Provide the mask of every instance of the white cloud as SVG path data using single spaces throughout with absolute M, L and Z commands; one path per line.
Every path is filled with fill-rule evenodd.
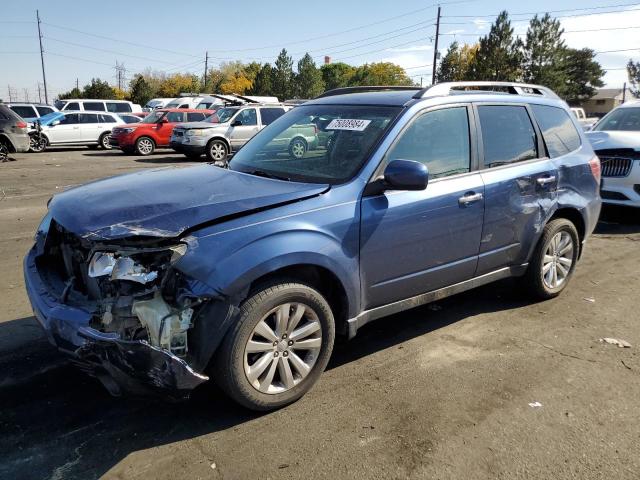
M 488 28 L 491 23 L 491 22 L 484 19 L 474 19 L 473 22 L 478 30 L 484 30 Z
M 434 46 L 430 45 L 412 45 L 410 46 L 398 48 L 391 48 L 384 50 L 387 52 L 412 52 L 432 50 Z

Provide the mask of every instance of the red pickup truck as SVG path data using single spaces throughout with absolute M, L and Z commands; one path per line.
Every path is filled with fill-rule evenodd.
M 128 154 L 135 152 L 144 156 L 152 154 L 157 147 L 168 147 L 174 126 L 179 123 L 202 121 L 216 110 L 192 109 L 159 109 L 146 116 L 140 123 L 112 128 L 110 139 L 110 144 Z

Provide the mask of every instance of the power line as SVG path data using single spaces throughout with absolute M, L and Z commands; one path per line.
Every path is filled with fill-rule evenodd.
M 509 16 L 523 16 L 550 13 L 555 13 L 572 12 L 588 10 L 597 10 L 611 8 L 619 8 L 629 6 L 635 6 L 640 5 L 637 1 L 633 3 L 618 4 L 610 5 L 606 5 L 595 7 L 589 7 L 569 9 L 555 10 L 539 12 L 523 12 L 509 13 Z M 444 15 L 443 18 L 493 18 L 498 16 L 500 14 L 481 14 L 477 15 Z M 616 13 L 614 12 L 595 12 L 597 13 L 579 14 L 575 16 L 591 15 L 606 13 Z M 619 10 L 623 12 L 628 10 Z

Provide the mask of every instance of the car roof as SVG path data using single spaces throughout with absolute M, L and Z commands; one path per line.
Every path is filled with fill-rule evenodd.
M 58 101 L 69 102 L 110 102 L 129 103 L 133 103 L 131 102 L 126 100 L 112 99 L 99 99 L 79 98 L 75 98 L 71 99 L 58 99 Z
M 387 91 L 376 91 L 353 93 L 317 98 L 304 103 L 303 105 L 324 104 L 368 105 L 404 106 L 411 101 L 414 95 L 421 90 L 417 87 L 413 90 Z
M 60 112 L 60 113 L 65 114 L 78 113 L 99 114 L 106 114 L 119 116 L 117 115 L 120 115 L 116 112 L 95 111 L 92 110 L 65 110 Z M 130 112 L 125 112 L 128 113 Z
M 157 112 L 189 112 L 187 113 L 201 112 L 214 113 L 214 111 L 212 110 L 206 109 L 184 108 L 162 108 L 154 110 Z
M 636 100 L 632 101 L 626 102 L 617 107 L 618 108 L 627 108 L 640 107 L 640 100 Z

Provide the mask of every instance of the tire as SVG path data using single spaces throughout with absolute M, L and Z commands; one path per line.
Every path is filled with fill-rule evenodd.
M 40 153 L 46 150 L 48 143 L 46 137 L 42 136 L 42 137 L 39 142 L 36 140 L 34 136 L 33 135 L 30 139 L 30 151 L 34 153 Z
M 335 338 L 335 325 L 332 311 L 324 297 L 312 287 L 299 283 L 282 280 L 266 284 L 254 291 L 240 307 L 237 323 L 230 329 L 216 355 L 212 376 L 224 391 L 238 403 L 251 410 L 264 411 L 276 409 L 296 401 L 311 389 L 325 369 L 331 354 Z M 285 321 L 278 328 L 276 312 L 281 312 L 281 318 Z M 251 344 L 255 351 L 247 353 L 246 348 Z M 295 347 L 305 342 L 304 349 Z M 282 327 L 288 323 L 289 329 Z M 302 307 L 302 314 L 297 315 Z
M 580 245 L 578 233 L 573 223 L 568 220 L 560 218 L 551 221 L 546 226 L 535 250 L 524 278 L 527 290 L 536 298 L 544 300 L 553 298 L 559 295 L 566 287 L 573 275 L 579 254 Z
M 209 161 L 219 165 L 226 166 L 228 162 L 227 160 L 229 153 L 229 148 L 225 142 L 219 139 L 213 139 L 208 142 L 205 152 L 206 156 Z
M 109 144 L 110 138 L 110 134 L 108 131 L 107 133 L 103 133 L 99 138 L 99 145 L 102 149 L 107 150 L 111 150 L 113 147 Z
M 153 154 L 156 146 L 154 141 L 150 137 L 142 136 L 136 140 L 135 145 L 135 153 L 143 156 L 147 156 Z
M 303 158 L 306 153 L 308 149 L 307 143 L 304 139 L 300 138 L 294 138 L 291 142 L 289 146 L 289 153 L 291 157 L 295 159 L 299 159 Z

